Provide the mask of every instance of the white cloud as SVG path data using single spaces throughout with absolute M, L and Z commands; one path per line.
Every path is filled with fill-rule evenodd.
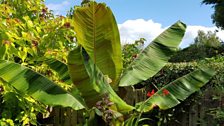
M 163 31 L 169 27 L 162 27 L 162 24 L 154 22 L 153 20 L 147 20 L 147 21 L 143 19 L 137 19 L 135 20 L 128 20 L 123 23 L 118 25 L 121 37 L 121 41 L 123 44 L 128 43 L 132 43 L 140 38 L 144 38 L 147 40 L 146 45 L 148 44 Z M 189 46 L 194 40 L 194 39 L 197 35 L 198 30 L 202 30 L 206 32 L 210 30 L 210 31 L 214 31 L 218 28 L 214 27 L 195 26 L 188 26 L 184 37 L 182 42 L 180 46 L 183 48 Z M 224 42 L 224 31 L 219 30 L 219 32 L 217 32 L 217 36 L 220 37 Z
M 152 40 L 156 36 L 160 34 L 163 30 L 162 25 L 158 23 L 153 22 L 153 20 L 150 20 L 146 21 L 142 19 L 138 19 L 134 20 L 128 20 L 123 23 L 118 25 L 121 37 L 122 44 L 123 43 L 132 43 L 136 40 L 140 38 L 146 38 L 148 42 L 149 41 Z
M 70 4 L 71 3 L 67 0 L 65 0 L 60 3 L 50 3 L 46 5 L 50 10 L 53 10 L 55 15 L 58 15 L 63 13 L 63 10 L 64 12 L 66 7 L 64 6 L 69 6 Z

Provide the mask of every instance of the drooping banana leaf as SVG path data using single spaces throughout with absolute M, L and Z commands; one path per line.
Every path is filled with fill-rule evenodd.
M 66 64 L 56 59 L 50 58 L 52 59 L 46 59 L 45 62 L 50 68 L 57 72 L 60 78 L 60 80 L 64 81 L 65 83 L 70 84 L 72 83 L 71 80 L 68 70 L 68 68 Z
M 73 82 L 81 93 L 82 96 L 89 107 L 93 107 L 96 103 L 98 101 L 102 99 L 105 95 L 109 95 L 110 99 L 116 104 L 117 109 L 121 112 L 127 112 L 133 109 L 133 107 L 128 105 L 116 94 L 108 83 L 104 76 L 96 66 L 90 58 L 84 60 L 82 54 L 82 48 L 78 47 L 69 53 L 68 60 L 68 64 L 69 72 L 71 76 Z M 85 57 L 89 57 L 87 53 L 85 53 Z M 84 63 L 85 60 L 85 65 Z
M 94 101 L 100 100 L 99 99 L 97 96 L 98 93 L 94 91 L 94 84 L 93 86 L 90 82 L 90 79 L 86 71 L 83 60 L 81 54 L 81 47 L 79 46 L 73 50 L 69 52 L 68 59 L 68 63 L 67 63 L 69 71 L 70 76 L 73 83 L 78 89 L 80 91 L 81 95 L 85 100 L 88 106 L 93 106 L 91 105 L 96 103 L 95 102 L 91 103 L 92 99 Z
M 204 67 L 200 67 L 199 69 L 192 72 L 174 81 L 162 88 L 158 91 L 152 96 L 144 102 L 142 103 L 140 103 L 140 107 L 137 109 L 140 111 L 146 112 L 151 110 L 156 106 L 163 110 L 171 108 L 177 105 L 182 101 L 184 100 L 190 95 L 196 91 L 197 91 L 203 86 L 214 76 L 216 72 L 213 69 Z
M 122 113 L 126 113 L 129 112 L 135 108 L 127 104 L 117 95 L 108 82 L 107 78 L 106 78 L 100 70 L 93 62 L 89 57 L 85 50 L 82 50 L 83 57 L 84 61 L 84 65 L 88 74 L 90 78 L 90 83 L 94 85 L 94 90 L 96 91 L 103 96 L 108 95 L 110 100 L 114 103 L 115 103 L 117 110 Z M 98 95 L 97 97 L 99 97 Z
M 56 84 L 45 77 L 35 72 L 28 68 L 10 61 L 0 60 L 0 78 L 4 81 L 11 85 L 22 94 L 27 94 L 38 101 L 43 103 L 47 105 L 56 106 L 70 107 L 76 110 L 82 109 L 85 108 L 85 104 L 83 100 L 78 96 L 74 96 L 67 92 Z
M 104 75 L 108 75 L 111 80 L 112 78 L 112 84 L 111 82 L 112 87 L 116 88 L 118 86 L 117 82 L 120 76 L 122 69 L 122 62 L 121 49 L 119 33 L 116 21 L 111 10 L 106 5 L 102 3 L 97 3 L 92 1 L 87 4 L 81 7 L 77 7 L 75 8 L 74 17 L 74 30 L 75 30 L 78 43 L 84 48 L 90 57 L 103 73 Z
M 183 37 L 185 32 L 186 26 L 185 24 L 179 21 L 173 25 L 167 29 L 167 30 L 162 33 L 147 46 L 139 55 L 136 60 L 133 61 L 130 65 L 124 72 L 119 83 L 119 86 L 127 86 L 134 85 L 144 80 L 146 80 L 155 75 L 159 70 L 165 66 L 168 61 L 170 57 L 177 49 Z

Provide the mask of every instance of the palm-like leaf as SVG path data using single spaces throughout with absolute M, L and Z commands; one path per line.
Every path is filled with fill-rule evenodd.
M 216 72 L 212 69 L 207 68 L 203 67 L 200 67 L 199 69 L 192 72 L 172 82 L 166 86 L 162 88 L 158 91 L 151 97 L 141 104 L 140 103 L 140 107 L 137 109 L 140 111 L 145 111 L 143 112 L 150 111 L 153 107 L 157 106 L 161 109 L 163 110 L 171 108 L 177 105 L 182 101 L 186 99 L 187 97 L 193 93 L 198 90 L 210 80 L 215 73 Z M 164 93 L 165 90 L 165 95 Z
M 86 55 L 84 57 L 89 57 L 87 53 L 86 54 L 83 48 L 83 52 L 80 46 L 74 49 L 74 50 L 69 53 L 68 60 L 68 64 L 69 72 L 71 76 L 73 82 L 79 90 L 81 93 L 87 104 L 91 107 L 95 105 L 97 101 L 102 100 L 100 99 L 106 95 L 109 95 L 110 99 L 116 104 L 116 108 L 122 113 L 127 112 L 133 109 L 133 107 L 126 104 L 114 91 L 108 83 L 105 77 L 96 66 L 90 58 L 86 58 L 85 60 L 82 55 L 82 54 Z
M 131 106 L 126 104 L 114 91 L 108 82 L 106 77 L 104 76 L 100 70 L 93 62 L 89 57 L 87 53 L 83 49 L 84 64 L 87 72 L 90 78 L 90 83 L 94 85 L 94 87 L 95 91 L 99 93 L 102 96 L 108 95 L 110 100 L 115 103 L 117 110 L 122 113 L 126 113 L 134 109 L 135 108 Z M 96 97 L 100 97 L 99 94 L 98 96 L 94 96 Z M 92 97 L 93 99 L 93 96 Z
M 35 99 L 43 103 L 48 105 L 57 106 L 70 107 L 76 110 L 82 109 L 85 108 L 85 104 L 83 100 L 78 96 L 74 96 L 67 92 L 56 84 L 45 77 L 35 72 L 30 69 L 15 63 L 3 60 L 0 60 L 0 78 L 4 81 L 13 86 L 15 89 L 24 94 L 28 94 L 29 95 Z
M 76 33 L 78 43 L 84 48 L 90 57 L 103 73 L 104 75 L 108 75 L 112 80 L 111 86 L 115 87 L 117 86 L 117 81 L 119 78 L 121 73 L 122 67 L 121 48 L 118 28 L 114 17 L 111 11 L 105 4 L 93 2 L 89 2 L 89 3 L 82 7 L 76 7 L 74 15 L 74 26 Z
M 73 83 L 78 89 L 81 93 L 82 96 L 85 100 L 89 106 L 90 106 L 96 103 L 90 101 L 96 101 L 100 99 L 97 95 L 99 94 L 94 90 L 94 84 L 93 86 L 90 82 L 90 79 L 86 71 L 83 60 L 81 53 L 81 47 L 76 47 L 72 52 L 71 50 L 68 56 L 68 63 L 69 73 Z
M 129 68 L 125 70 L 125 71 L 120 81 L 119 86 L 128 86 L 136 84 L 144 80 L 146 80 L 155 75 L 161 68 L 165 66 L 168 61 L 168 60 L 172 54 L 176 51 L 178 46 L 182 39 L 184 35 L 186 27 L 186 25 L 179 21 L 173 25 L 161 34 L 154 40 L 150 44 L 150 45 L 146 47 L 143 51 L 133 63 L 131 63 Z

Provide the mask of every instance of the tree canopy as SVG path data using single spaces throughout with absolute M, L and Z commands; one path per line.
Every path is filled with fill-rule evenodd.
M 198 32 L 198 36 L 194 39 L 194 44 L 197 46 L 201 46 L 210 47 L 217 48 L 221 46 L 221 41 L 219 37 L 217 37 L 215 32 L 208 31 L 206 34 L 204 31 L 199 30 Z
M 202 3 L 207 5 L 210 4 L 208 5 L 213 5 L 214 11 L 215 9 L 213 16 L 212 14 L 213 23 L 218 27 L 222 29 L 224 29 L 224 0 L 203 0 Z
M 198 33 L 197 37 L 195 37 L 194 42 L 188 47 L 181 50 L 170 59 L 171 62 L 180 62 L 187 61 L 187 62 L 196 60 L 200 60 L 206 58 L 215 56 L 220 54 L 223 55 L 223 46 L 222 42 L 219 37 L 217 37 L 215 32 L 209 31 L 206 33 L 203 31 L 199 30 Z

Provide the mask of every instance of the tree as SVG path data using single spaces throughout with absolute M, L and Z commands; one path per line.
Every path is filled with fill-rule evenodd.
M 57 59 L 65 62 L 68 52 L 73 43 L 73 39 L 75 36 L 71 19 L 66 17 L 56 17 L 48 10 L 44 4 L 43 0 L 0 0 L 0 59 L 9 61 L 21 64 L 25 66 L 50 78 L 54 82 L 58 81 L 57 75 L 44 64 L 43 59 L 49 57 Z M 22 93 L 15 89 L 15 88 L 4 81 L 3 81 L 1 77 L 0 82 L 1 91 L 0 92 L 0 125 L 3 125 L 1 121 L 13 120 L 15 125 L 27 125 L 29 124 L 36 125 L 37 121 L 35 120 L 37 119 L 36 115 L 39 113 L 47 113 L 46 105 L 41 104 L 35 100 L 30 96 Z M 69 86 L 64 84 L 63 88 L 64 86 L 67 90 Z M 62 87 L 62 83 L 56 83 L 61 86 Z
M 214 33 L 210 31 L 209 30 L 206 34 L 204 31 L 199 30 L 198 32 L 198 36 L 194 39 L 194 41 L 193 45 L 195 45 L 199 47 L 201 46 L 213 48 L 219 48 L 221 45 L 221 40 L 218 36 L 217 38 L 215 31 Z
M 215 10 L 214 14 L 212 16 L 213 22 L 216 26 L 221 28 L 224 29 L 224 14 L 223 16 L 224 12 L 224 0 L 203 0 L 202 3 L 207 5 L 208 4 L 214 5 L 213 6 Z
M 198 60 L 201 60 L 205 58 L 209 58 L 223 53 L 223 47 L 221 41 L 222 40 L 218 37 L 217 37 L 215 32 L 209 31 L 206 33 L 203 31 L 199 30 L 198 33 L 198 34 L 195 38 L 193 43 L 190 46 L 186 48 L 181 50 L 173 56 L 172 57 L 170 60 L 172 62 L 186 62 Z

